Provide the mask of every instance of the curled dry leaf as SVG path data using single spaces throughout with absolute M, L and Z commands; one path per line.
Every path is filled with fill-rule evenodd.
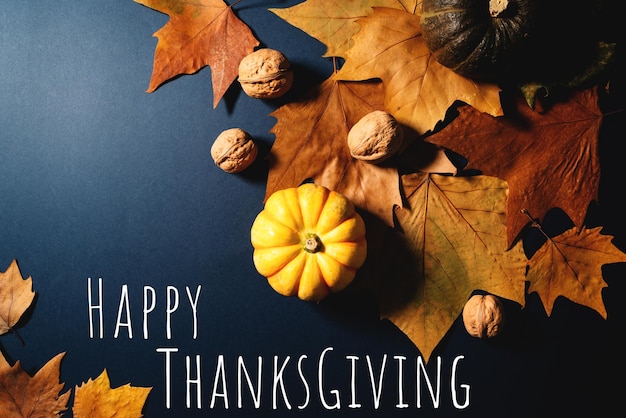
M 32 289 L 32 278 L 23 279 L 16 261 L 14 259 L 5 272 L 0 272 L 0 335 L 7 333 L 18 323 L 24 313 L 30 306 L 34 299 L 35 293 Z

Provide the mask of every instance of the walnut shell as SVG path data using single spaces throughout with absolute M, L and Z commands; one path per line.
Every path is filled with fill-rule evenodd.
M 382 110 L 376 110 L 365 115 L 351 128 L 348 134 L 347 140 L 351 155 L 355 158 L 372 163 L 380 163 L 398 152 L 402 144 L 403 138 L 403 130 L 392 115 Z
M 504 309 L 499 299 L 495 296 L 490 294 L 485 295 L 475 294 L 465 304 L 462 315 L 464 325 L 468 333 L 474 337 L 483 338 L 491 338 L 498 334 L 501 329 L 504 322 Z
M 242 59 L 239 65 L 238 72 L 238 80 L 244 92 L 250 97 L 262 99 L 271 99 L 279 97 L 285 94 L 291 87 L 293 83 L 293 72 L 287 58 L 279 51 L 268 48 L 263 48 L 253 52 Z
M 241 172 L 252 164 L 256 158 L 258 153 L 258 148 L 256 144 L 248 133 L 239 128 L 232 128 L 224 131 L 218 135 L 211 148 L 211 155 L 216 165 L 226 172 L 231 173 Z

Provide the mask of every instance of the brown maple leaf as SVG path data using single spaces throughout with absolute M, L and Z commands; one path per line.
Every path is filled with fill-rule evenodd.
M 134 387 L 129 384 L 116 388 L 111 388 L 108 374 L 106 368 L 96 380 L 89 379 L 86 383 L 75 387 L 75 398 L 72 410 L 74 418 L 138 418 L 142 417 L 142 409 L 152 388 L 138 387 Z
M 7 333 L 18 323 L 24 313 L 31 305 L 34 299 L 35 294 L 32 290 L 32 278 L 23 279 L 16 261 L 14 259 L 5 272 L 0 272 L 0 335 Z
M 551 315 L 555 301 L 560 295 L 574 302 L 593 309 L 606 319 L 607 313 L 602 298 L 602 289 L 608 286 L 602 277 L 602 265 L 613 263 L 626 262 L 626 255 L 612 244 L 612 236 L 600 234 L 601 227 L 580 229 L 574 227 L 557 236 L 549 238 L 530 259 L 528 275 L 529 286 L 528 293 L 536 292 L 540 296 L 549 317 Z
M 385 109 L 395 116 L 397 120 L 421 134 L 432 130 L 439 121 L 443 120 L 449 107 L 456 101 L 461 101 L 493 116 L 502 116 L 499 93 L 500 89 L 497 85 L 477 82 L 460 76 L 437 62 L 432 56 L 421 35 L 419 14 L 413 14 L 406 11 L 390 8 L 375 8 L 372 14 L 357 21 L 362 28 L 353 36 L 354 43 L 347 53 L 345 63 L 336 76 L 343 80 L 364 80 L 376 78 L 382 80 L 385 86 Z
M 171 20 L 153 35 L 158 38 L 154 59 L 154 65 L 148 92 L 153 92 L 163 83 L 179 75 L 194 73 L 206 66 L 210 66 L 214 96 L 213 107 L 215 108 L 238 74 L 238 67 L 241 59 L 253 51 L 259 43 L 247 25 L 237 18 L 231 7 L 221 0 L 173 0 L 169 1 L 151 0 L 134 0 L 135 2 L 169 15 Z
M 60 382 L 60 364 L 65 353 L 59 354 L 49 361 L 32 377 L 22 369 L 19 361 L 10 366 L 4 356 L 0 352 L 0 409 L 2 418 L 12 418 L 35 417 L 40 418 L 57 417 L 67 410 L 70 391 L 60 394 L 64 384 Z
M 533 111 L 521 95 L 514 98 L 504 98 L 512 105 L 506 108 L 505 116 L 496 118 L 480 113 L 468 106 L 461 107 L 458 115 L 448 126 L 428 138 L 429 141 L 449 149 L 467 158 L 469 167 L 480 170 L 483 174 L 502 178 L 508 182 L 510 191 L 507 210 L 508 236 L 509 244 L 514 241 L 528 221 L 521 211 L 525 209 L 540 219 L 552 208 L 562 208 L 578 227 L 582 225 L 589 203 L 597 199 L 600 176 L 600 168 L 598 150 L 598 138 L 602 117 L 599 107 L 596 87 L 582 91 L 574 92 L 567 101 L 557 102 L 543 112 Z
M 401 204 L 397 169 L 389 166 L 381 166 L 358 160 L 351 156 L 347 143 L 348 130 L 365 114 L 382 107 L 382 85 L 378 82 L 342 82 L 331 77 L 311 91 L 301 100 L 284 105 L 270 115 L 278 119 L 271 131 L 276 135 L 270 154 L 270 168 L 267 182 L 266 197 L 278 190 L 291 187 L 296 187 L 309 178 L 318 184 L 346 195 L 355 205 L 370 212 L 386 221 L 389 225 L 393 224 L 393 205 Z
M 396 207 L 395 213 L 408 251 L 408 257 L 402 258 L 399 251 L 388 255 L 397 261 L 399 268 L 393 272 L 395 279 L 389 279 L 389 274 L 376 290 L 380 301 L 381 316 L 390 320 L 413 341 L 427 360 L 459 315 L 472 292 L 479 289 L 525 305 L 525 277 L 526 259 L 521 243 L 507 251 L 505 215 L 507 187 L 506 181 L 486 176 L 461 177 L 419 174 L 401 176 L 407 201 L 406 208 Z
M 285 8 L 270 8 L 270 10 L 287 22 L 303 31 L 326 45 L 327 49 L 324 55 L 326 57 L 345 57 L 347 51 L 353 44 L 353 37 L 360 28 L 357 20 L 368 15 L 373 11 L 372 7 L 383 7 L 396 8 L 414 13 L 417 8 L 417 0 L 354 0 L 346 2 L 345 0 L 307 0 L 293 6 Z

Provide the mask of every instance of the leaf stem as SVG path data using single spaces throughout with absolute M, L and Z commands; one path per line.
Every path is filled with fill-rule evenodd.
M 538 222 L 533 218 L 528 210 L 524 208 L 524 209 L 521 210 L 522 213 L 528 217 L 531 223 L 531 227 L 537 228 L 547 239 L 551 239 L 550 238 L 545 232 L 542 228 L 540 223 Z
M 508 0 L 490 0 L 489 3 L 489 9 L 491 17 L 500 17 L 501 14 L 507 9 L 508 5 Z
M 626 111 L 626 108 L 621 108 L 623 109 L 619 109 L 615 110 L 605 113 L 602 114 L 603 117 L 621 113 L 625 111 Z
M 322 250 L 323 246 L 319 238 L 316 234 L 312 233 L 306 235 L 304 245 L 304 250 L 307 252 L 311 253 L 315 253 Z

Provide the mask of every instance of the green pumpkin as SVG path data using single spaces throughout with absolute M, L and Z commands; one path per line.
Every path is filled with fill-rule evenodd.
M 521 58 L 520 52 L 531 37 L 537 20 L 537 0 L 423 0 L 421 15 L 421 31 L 426 44 L 436 60 L 441 64 L 466 77 L 476 79 L 485 79 L 498 78 L 509 68 L 514 68 L 516 60 Z

